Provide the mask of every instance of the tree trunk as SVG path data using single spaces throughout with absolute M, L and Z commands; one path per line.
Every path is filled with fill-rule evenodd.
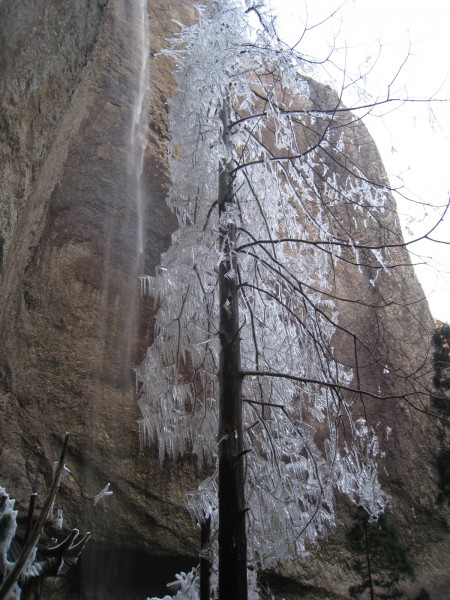
M 219 176 L 219 213 L 222 219 L 219 230 L 219 242 L 224 256 L 219 266 L 220 338 L 221 347 L 219 379 L 220 386 L 219 451 L 219 600 L 247 600 L 247 545 L 245 525 L 246 516 L 244 490 L 242 411 L 242 380 L 241 376 L 237 263 L 233 248 L 236 234 L 236 225 L 222 218 L 234 201 L 231 171 L 231 164 L 222 164 Z M 223 134 L 225 143 L 229 148 L 230 139 L 229 122 L 229 107 L 225 99 L 222 109 Z

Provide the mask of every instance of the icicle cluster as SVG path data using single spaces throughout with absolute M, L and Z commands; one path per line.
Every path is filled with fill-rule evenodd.
M 16 520 L 17 512 L 14 508 L 15 501 L 11 499 L 4 488 L 0 485 L 0 575 L 3 575 L 3 581 L 15 563 L 9 562 L 8 554 L 11 543 L 14 538 L 17 526 Z M 8 600 L 12 600 L 20 597 L 20 590 L 16 582 L 7 596 Z M 0 579 L 0 586 L 1 588 L 2 579 Z
M 8 551 L 12 541 L 16 533 L 17 523 L 16 524 L 17 510 L 14 510 L 14 500 L 11 500 L 4 487 L 0 486 L 0 572 L 4 575 L 10 568 L 12 566 L 8 559 Z
M 147 598 L 147 600 L 200 600 L 199 591 L 199 583 L 198 568 L 194 568 L 188 573 L 182 572 L 176 575 L 176 580 L 167 586 L 175 589 L 177 589 L 176 594 L 172 596 L 167 595 L 160 599 L 156 597 L 151 598 Z
M 308 81 L 301 75 L 309 66 L 271 35 L 271 24 L 261 12 L 256 31 L 249 28 L 249 12 L 236 0 L 222 0 L 199 10 L 198 23 L 181 31 L 168 52 L 175 58 L 178 91 L 170 103 L 170 120 L 172 185 L 168 201 L 180 222 L 157 276 L 142 278 L 143 289 L 154 297 L 157 307 L 155 340 L 136 374 L 143 387 L 140 396 L 142 441 L 158 444 L 161 461 L 189 452 L 206 464 L 214 465 L 217 449 L 219 337 L 218 266 L 225 257 L 218 236 L 220 226 L 217 207 L 219 173 L 226 168 L 233 179 L 234 204 L 221 218 L 237 227 L 237 238 L 231 250 L 237 258 L 238 270 L 226 274 L 240 283 L 241 352 L 244 383 L 246 454 L 246 489 L 248 509 L 249 559 L 266 568 L 284 558 L 301 557 L 334 520 L 334 489 L 341 491 L 376 517 L 387 501 L 377 482 L 377 439 L 364 422 L 352 420 L 352 403 L 339 390 L 351 382 L 353 374 L 335 361 L 332 343 L 337 318 L 329 282 L 334 263 L 339 257 L 339 241 L 355 246 L 354 238 L 333 235 L 334 209 L 347 204 L 375 219 L 383 210 L 383 191 L 367 183 L 358 169 L 330 172 L 330 159 L 343 153 L 343 138 L 331 124 L 331 115 L 311 108 Z M 215 482 L 212 478 L 190 496 L 190 511 L 198 521 L 206 514 L 216 514 Z M 228 104 L 232 122 L 224 125 L 220 116 L 224 101 Z

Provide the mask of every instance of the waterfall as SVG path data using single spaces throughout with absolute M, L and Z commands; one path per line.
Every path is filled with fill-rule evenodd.
M 138 263 L 142 259 L 144 251 L 144 194 L 142 178 L 145 152 L 147 144 L 147 109 L 146 93 L 147 85 L 147 66 L 149 50 L 147 4 L 147 0 L 138 0 L 137 5 L 136 26 L 135 30 L 136 36 L 137 53 L 139 61 L 138 70 L 138 84 L 132 108 L 132 113 L 129 142 L 130 146 L 129 173 L 131 180 L 131 185 L 135 195 L 137 221 L 136 226 L 136 246 Z

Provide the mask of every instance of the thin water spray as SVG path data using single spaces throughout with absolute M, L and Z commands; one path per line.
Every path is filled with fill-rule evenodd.
M 132 108 L 132 115 L 130 133 L 130 158 L 129 171 L 132 189 L 134 193 L 136 205 L 136 236 L 137 258 L 138 262 L 142 259 L 144 251 L 144 202 L 143 173 L 144 159 L 147 142 L 147 102 L 146 98 L 147 84 L 147 68 L 149 49 L 147 0 L 138 0 L 136 14 L 136 49 L 139 63 L 137 71 L 138 75 L 137 88 Z

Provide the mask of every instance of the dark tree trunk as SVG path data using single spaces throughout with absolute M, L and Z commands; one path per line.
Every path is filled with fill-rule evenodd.
M 247 545 L 245 525 L 245 513 L 242 414 L 242 387 L 240 351 L 237 263 L 233 248 L 236 232 L 235 225 L 222 219 L 220 227 L 220 246 L 224 255 L 219 268 L 220 336 L 221 347 L 219 381 L 220 385 L 219 452 L 219 600 L 247 600 Z M 219 211 L 221 218 L 234 201 L 231 171 L 231 165 L 222 165 L 219 177 Z M 225 144 L 229 144 L 229 110 L 225 100 L 222 110 L 223 133 Z

